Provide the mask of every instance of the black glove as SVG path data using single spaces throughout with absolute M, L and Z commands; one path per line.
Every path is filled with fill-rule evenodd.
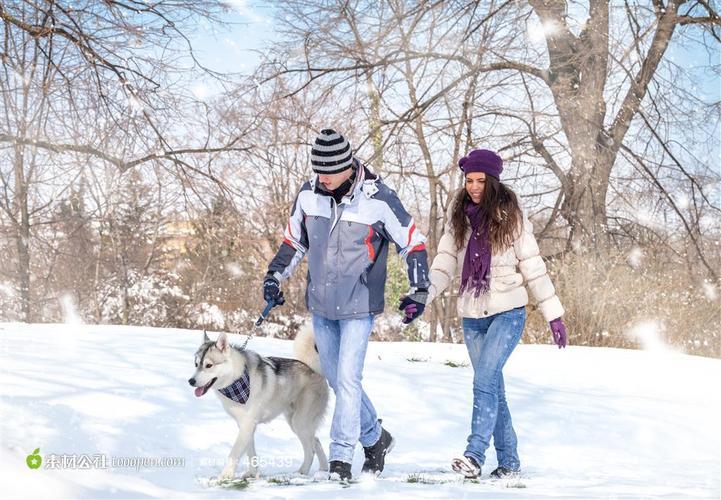
M 425 304 L 428 294 L 427 289 L 420 288 L 415 290 L 415 292 L 401 298 L 399 306 L 399 310 L 404 311 L 406 317 L 401 321 L 405 324 L 408 324 L 423 314 L 425 308 Z
M 263 285 L 263 297 L 266 302 L 270 303 L 274 303 L 276 305 L 280 305 L 284 304 L 284 300 L 283 293 L 280 289 L 280 284 L 277 278 L 271 274 L 267 274 L 264 280 Z

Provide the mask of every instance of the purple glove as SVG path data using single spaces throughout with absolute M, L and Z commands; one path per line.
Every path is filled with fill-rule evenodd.
M 401 298 L 398 310 L 404 311 L 405 317 L 402 321 L 405 324 L 409 324 L 415 319 L 423 314 L 425 307 L 425 302 L 428 294 L 426 289 L 417 289 L 415 292 Z
M 402 307 L 405 314 L 405 318 L 401 321 L 405 324 L 408 324 L 421 314 L 418 311 L 419 304 L 413 303 L 408 303 Z M 424 307 L 421 303 L 419 307 Z
M 553 336 L 554 341 L 559 348 L 565 348 L 567 344 L 567 333 L 566 328 L 561 318 L 560 317 L 553 320 L 549 323 Z

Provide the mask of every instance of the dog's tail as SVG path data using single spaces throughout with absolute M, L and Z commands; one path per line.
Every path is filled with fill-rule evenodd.
M 302 325 L 295 337 L 294 344 L 294 351 L 296 359 L 304 363 L 317 373 L 322 374 L 319 355 L 315 345 L 315 339 L 313 330 L 311 325 L 307 323 Z

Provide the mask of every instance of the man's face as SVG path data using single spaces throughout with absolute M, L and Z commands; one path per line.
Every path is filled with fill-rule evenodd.
M 318 174 L 319 182 L 323 185 L 325 189 L 329 191 L 333 191 L 336 189 L 351 176 L 352 172 L 351 167 L 341 172 L 334 174 Z

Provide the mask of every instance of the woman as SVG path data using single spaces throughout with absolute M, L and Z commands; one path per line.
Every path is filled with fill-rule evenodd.
M 520 209 L 515 192 L 499 181 L 504 162 L 497 154 L 488 150 L 474 150 L 460 160 L 459 165 L 465 176 L 465 187 L 459 191 L 452 203 L 450 221 L 440 241 L 438 251 L 431 267 L 428 303 L 445 290 L 459 270 L 461 279 L 457 310 L 461 316 L 465 341 L 474 370 L 472 423 L 467 447 L 462 457 L 453 460 L 452 469 L 468 478 L 479 478 L 492 435 L 499 466 L 490 475 L 499 479 L 520 471 L 516 437 L 505 397 L 502 369 L 521 337 L 524 328 L 528 298 L 525 283 L 536 301 L 545 319 L 549 321 L 555 342 L 559 348 L 567 346 L 567 334 L 561 318 L 564 311 L 548 275 L 529 221 Z

